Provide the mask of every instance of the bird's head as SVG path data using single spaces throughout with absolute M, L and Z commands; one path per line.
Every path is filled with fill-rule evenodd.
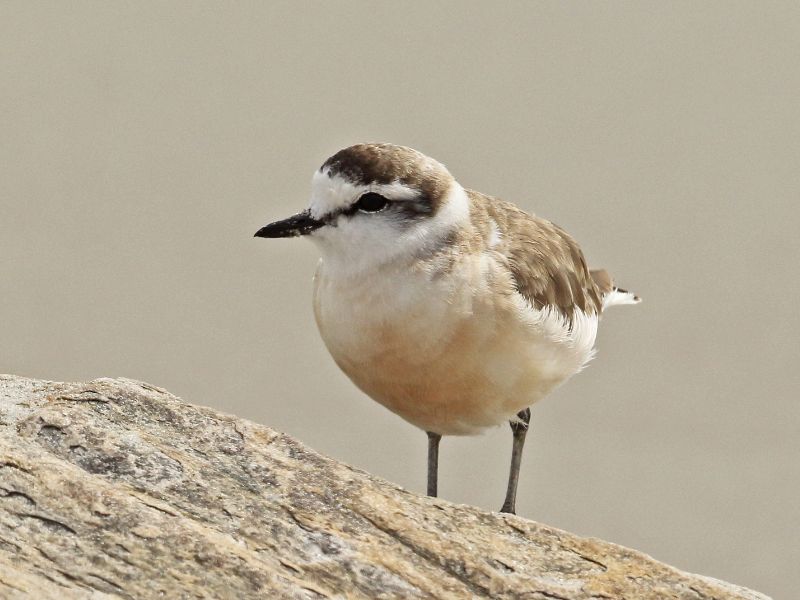
M 321 248 L 324 262 L 330 261 L 350 273 L 408 256 L 413 257 L 443 241 L 460 223 L 469 218 L 468 202 L 464 191 L 442 164 L 413 149 L 387 144 L 358 144 L 341 150 L 332 156 L 314 173 L 309 207 L 302 212 L 262 228 L 254 235 L 267 238 L 307 236 Z

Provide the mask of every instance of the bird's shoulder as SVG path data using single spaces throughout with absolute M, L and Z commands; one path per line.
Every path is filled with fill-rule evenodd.
M 564 230 L 548 220 L 529 214 L 510 203 L 469 189 L 471 219 L 487 249 L 500 254 L 503 262 L 513 278 L 517 291 L 536 309 L 549 308 L 556 309 L 571 323 L 577 309 L 589 315 L 600 313 L 602 305 L 601 291 L 589 270 L 583 254 L 577 242 Z

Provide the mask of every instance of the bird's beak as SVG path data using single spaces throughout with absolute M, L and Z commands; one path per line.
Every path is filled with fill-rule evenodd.
M 312 232 L 325 224 L 324 221 L 318 220 L 312 217 L 309 210 L 307 210 L 280 221 L 274 222 L 263 227 L 255 233 L 255 237 L 270 238 L 294 237 L 306 235 Z

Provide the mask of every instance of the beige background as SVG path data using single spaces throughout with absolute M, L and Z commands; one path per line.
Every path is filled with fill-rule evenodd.
M 361 395 L 336 368 L 317 336 L 309 304 L 316 250 L 305 240 L 253 240 L 257 227 L 305 207 L 311 173 L 330 153 L 355 141 L 380 140 L 411 145 L 443 161 L 464 185 L 507 198 L 564 226 L 580 240 L 592 265 L 610 268 L 621 283 L 645 297 L 641 306 L 614 309 L 603 322 L 598 357 L 587 370 L 536 407 L 522 471 L 520 514 L 557 526 L 635 547 L 682 568 L 738 582 L 787 599 L 800 587 L 800 404 L 798 292 L 800 169 L 800 9 L 796 3 L 347 3 L 7 2 L 0 3 L 0 319 L 0 371 L 59 380 L 123 375 L 159 384 L 193 402 L 211 405 L 289 432 L 319 450 L 414 490 L 424 490 L 425 436 Z M 510 432 L 502 427 L 482 437 L 444 440 L 440 492 L 449 499 L 496 510 L 502 501 L 510 444 Z

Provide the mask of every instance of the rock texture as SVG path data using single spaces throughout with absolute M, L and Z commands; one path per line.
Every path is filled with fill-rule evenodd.
M 0 597 L 5 598 L 514 598 L 543 599 L 611 598 L 762 599 L 766 596 L 730 584 L 682 572 L 640 553 L 595 539 L 586 539 L 521 518 L 482 511 L 416 495 L 311 451 L 290 437 L 260 425 L 186 403 L 156 387 L 125 379 L 100 379 L 86 383 L 64 384 L 0 375 Z

